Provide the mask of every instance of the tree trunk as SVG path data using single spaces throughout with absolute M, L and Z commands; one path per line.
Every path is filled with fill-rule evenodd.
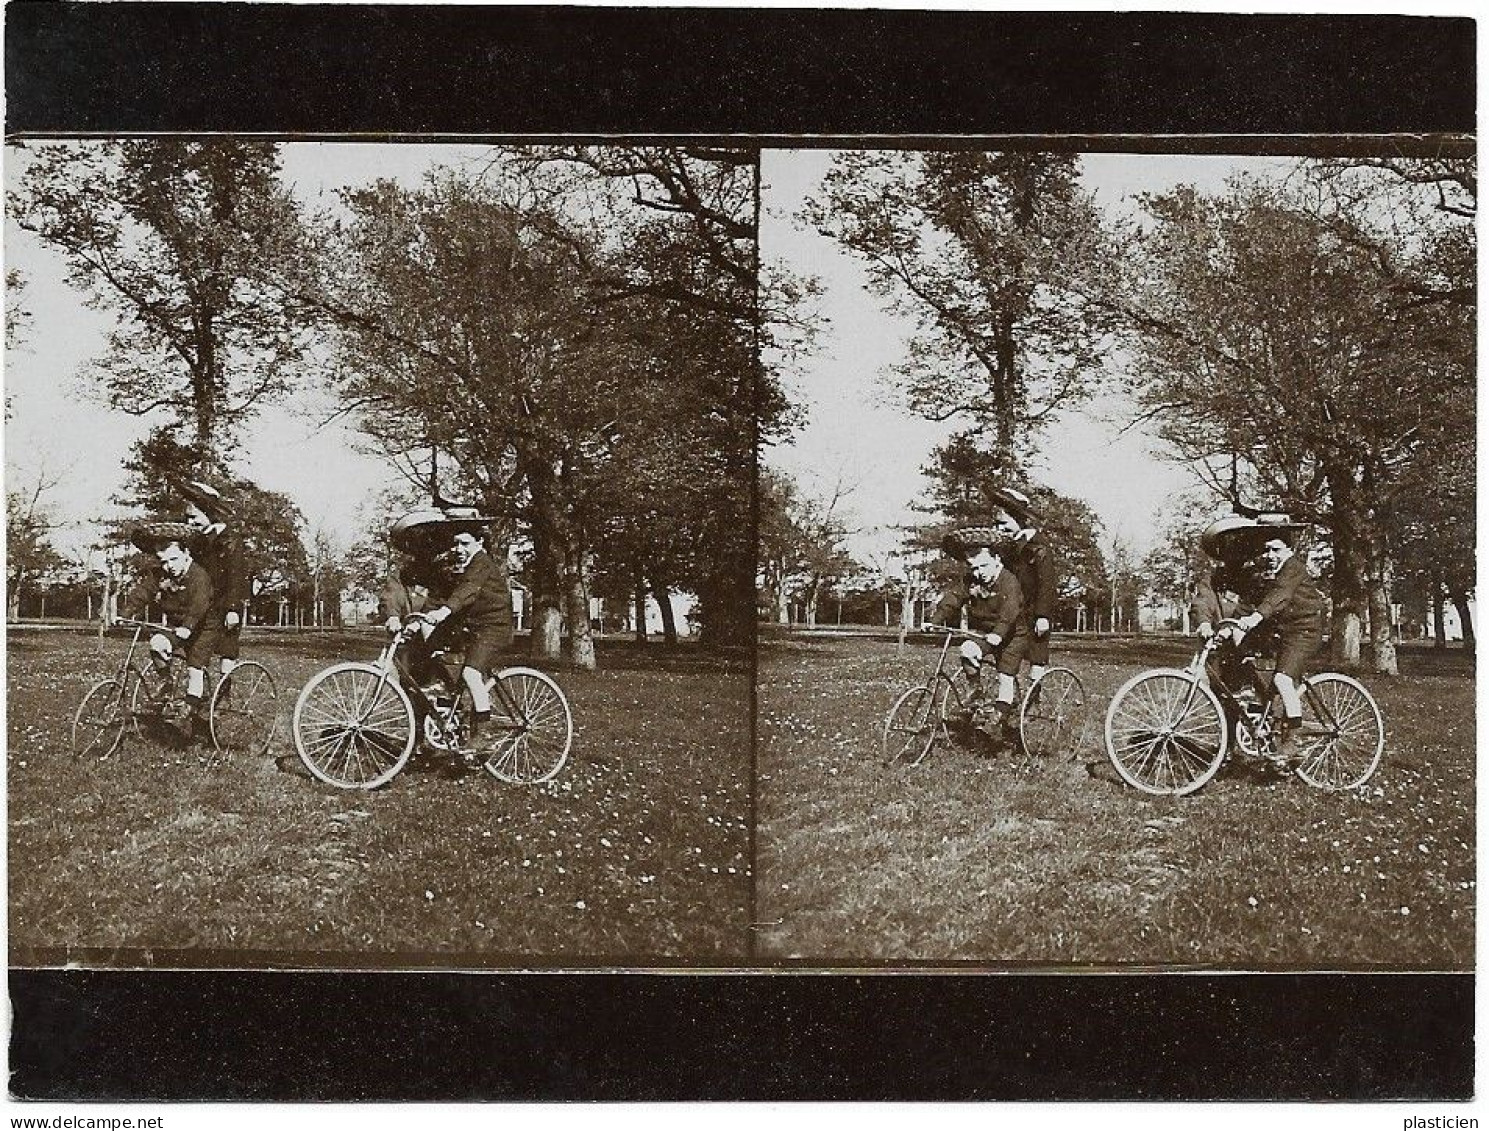
M 709 648 L 730 646 L 753 647 L 756 639 L 755 551 L 752 532 L 745 530 L 735 545 L 727 545 L 721 550 L 720 557 L 703 581 L 699 598 L 698 615 L 701 625 L 700 642 Z
M 531 629 L 529 650 L 534 659 L 554 661 L 561 655 L 563 613 L 562 585 L 563 559 L 560 526 L 554 511 L 556 505 L 551 469 L 537 464 L 527 472 L 532 505 L 532 536 L 534 551 L 531 573 Z
M 1363 621 L 1365 611 L 1364 588 L 1361 582 L 1358 563 L 1351 544 L 1346 539 L 1338 539 L 1335 546 L 1334 571 L 1332 587 L 1331 656 L 1335 663 L 1346 668 L 1357 667 L 1360 662 Z
M 589 590 L 586 566 L 583 552 L 571 551 L 565 555 L 563 583 L 565 612 L 568 626 L 568 658 L 573 665 L 582 670 L 594 670 L 596 666 L 596 655 L 589 614 Z
M 1336 603 L 1331 622 L 1331 657 L 1336 664 L 1345 667 L 1356 667 L 1360 661 L 1363 626 L 1360 612 Z
M 664 643 L 671 645 L 677 644 L 678 638 L 675 614 L 672 605 L 670 592 L 666 584 L 653 579 L 651 586 L 653 595 L 658 604 L 662 621 Z
M 907 632 L 915 627 L 914 620 L 916 597 L 914 590 L 908 586 L 902 597 L 901 603 L 899 644 L 902 649 Z
M 1395 675 L 1399 674 L 1396 646 L 1392 637 L 1390 588 L 1392 567 L 1387 558 L 1381 564 L 1381 569 L 1370 578 L 1368 598 L 1370 610 L 1373 670 L 1379 674 Z
M 790 604 L 786 590 L 784 579 L 775 593 L 776 603 L 777 623 L 784 626 L 789 626 L 791 622 Z
M 811 585 L 806 592 L 805 619 L 805 627 L 810 628 L 816 627 L 817 608 L 819 599 L 816 585 Z
M 1475 639 L 1473 626 L 1468 603 L 1468 596 L 1466 592 L 1459 592 L 1451 595 L 1451 599 L 1459 614 L 1462 629 L 1464 646 L 1465 650 L 1471 654 L 1475 652 Z
M 647 642 L 648 636 L 646 616 L 646 592 L 645 583 L 641 574 L 638 570 L 634 575 L 633 581 L 634 633 L 636 642 L 643 644 Z
M 1434 649 L 1446 649 L 1446 634 L 1444 602 L 1444 596 L 1440 582 L 1434 581 L 1429 600 L 1433 629 Z

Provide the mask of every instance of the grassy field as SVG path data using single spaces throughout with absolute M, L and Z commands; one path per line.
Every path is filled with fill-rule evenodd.
M 62 962 L 185 965 L 611 965 L 627 961 L 724 962 L 743 953 L 748 930 L 750 774 L 749 668 L 746 659 L 721 660 L 688 646 L 669 649 L 603 642 L 598 672 L 554 671 L 572 703 L 576 732 L 570 763 L 554 781 L 538 787 L 507 786 L 483 773 L 460 773 L 420 754 L 390 786 L 370 794 L 337 791 L 297 772 L 288 723 L 295 696 L 309 675 L 336 660 L 375 656 L 378 640 L 369 635 L 265 636 L 245 639 L 245 654 L 268 664 L 280 683 L 280 729 L 269 756 L 204 768 L 195 754 L 133 738 L 111 760 L 79 761 L 69 750 L 70 718 L 88 685 L 111 670 L 126 646 L 122 640 L 55 631 L 11 633 L 7 646 L 10 947 L 15 965 Z
M 1382 766 L 1366 786 L 1350 794 L 1315 791 L 1299 779 L 1223 769 L 1204 789 L 1186 798 L 1151 798 L 1122 783 L 1104 758 L 1100 723 L 1115 688 L 1142 668 L 1186 660 L 1184 644 L 1154 640 L 1056 642 L 1056 660 L 1074 668 L 1086 683 L 1089 712 L 1085 743 L 1075 762 L 1020 772 L 1014 760 L 937 747 L 920 767 L 881 765 L 878 736 L 884 715 L 900 690 L 923 679 L 936 654 L 928 642 L 906 646 L 864 639 L 794 637 L 768 642 L 760 653 L 758 784 L 758 938 L 762 958 L 848 962 L 969 960 L 1011 967 L 1176 964 L 1233 969 L 1370 967 L 1455 970 L 1472 968 L 1475 900 L 1473 670 L 1462 653 L 1405 652 L 1399 679 L 1365 678 L 1386 716 L 1387 742 Z

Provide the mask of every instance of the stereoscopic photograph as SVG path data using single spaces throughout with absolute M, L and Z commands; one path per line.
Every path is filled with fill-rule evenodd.
M 1019 141 L 1004 149 L 768 150 L 762 155 L 762 257 L 801 293 L 806 307 L 765 359 L 793 403 L 791 424 L 765 437 L 760 478 L 758 884 L 760 955 L 795 964 L 1258 970 L 1472 970 L 1476 895 L 1474 796 L 1476 165 L 1468 142 L 1348 140 L 1303 156 Z
M 9 927 L 11 965 L 408 967 L 703 965 L 739 960 L 749 940 L 754 525 L 756 153 L 745 148 L 371 144 L 161 136 L 11 141 L 6 155 L 6 392 Z

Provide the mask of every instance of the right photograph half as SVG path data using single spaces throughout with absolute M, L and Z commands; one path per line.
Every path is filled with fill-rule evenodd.
M 1010 141 L 1003 148 L 779 149 L 762 153 L 760 250 L 767 287 L 765 366 L 790 406 L 762 439 L 758 487 L 758 649 L 755 950 L 762 963 L 817 968 L 1472 970 L 1475 907 L 1476 162 L 1471 138 L 1281 140 L 1241 155 L 1200 139 L 1148 153 L 1139 141 Z

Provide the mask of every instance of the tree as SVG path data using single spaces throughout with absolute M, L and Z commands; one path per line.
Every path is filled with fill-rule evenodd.
M 789 423 L 789 404 L 776 373 L 762 365 L 761 357 L 780 331 L 808 338 L 812 326 L 799 312 L 816 287 L 782 271 L 763 273 L 758 246 L 759 157 L 755 149 L 697 146 L 536 146 L 516 153 L 518 168 L 563 170 L 568 178 L 560 183 L 573 209 L 603 214 L 605 255 L 586 258 L 599 302 L 622 307 L 645 350 L 667 367 L 675 393 L 684 395 L 677 418 L 687 420 L 692 457 L 671 482 L 686 490 L 693 503 L 685 529 L 696 550 L 691 556 L 705 642 L 748 645 L 753 641 L 752 588 L 755 569 L 750 486 L 756 475 L 755 445 L 779 437 Z M 673 556 L 667 547 L 678 542 L 666 522 L 646 522 L 641 529 L 657 532 L 657 560 Z
M 9 204 L 20 225 L 63 253 L 70 279 L 91 307 L 112 313 L 117 319 L 105 354 L 91 363 L 105 402 L 135 417 L 163 411 L 190 430 L 195 444 L 221 458 L 231 448 L 234 432 L 262 402 L 286 389 L 303 354 L 306 310 L 268 279 L 284 260 L 295 257 L 297 218 L 292 198 L 279 181 L 277 145 L 254 141 L 154 139 L 125 141 L 48 143 L 33 148 Z
M 571 656 L 583 667 L 595 663 L 587 610 L 597 571 L 626 573 L 652 587 L 667 614 L 673 587 L 691 587 L 700 597 L 706 635 L 720 642 L 737 642 L 750 632 L 752 408 L 757 369 L 745 302 L 732 292 L 738 237 L 731 227 L 717 248 L 682 254 L 695 220 L 686 210 L 660 209 L 661 219 L 613 216 L 602 192 L 583 194 L 552 172 L 553 164 L 498 152 L 479 177 L 440 169 L 415 191 L 385 183 L 346 196 L 347 218 L 326 222 L 320 237 L 325 271 L 306 290 L 342 330 L 342 390 L 366 429 L 392 457 L 426 459 L 438 451 L 453 481 L 504 522 L 508 540 L 519 528 L 532 542 L 528 571 L 535 605 L 534 649 L 542 656 L 558 652 L 561 620 L 568 623 Z M 720 159 L 727 207 L 754 206 L 736 171 L 754 166 Z M 579 185 L 602 190 L 616 173 L 589 171 Z
M 906 361 L 895 369 L 895 379 L 913 410 L 933 420 L 968 418 L 989 432 L 1009 467 L 1018 467 L 1036 433 L 1058 411 L 1088 396 L 1098 379 L 1114 322 L 1113 313 L 1087 296 L 1103 291 L 1109 257 L 1097 207 L 1078 187 L 1078 159 L 1060 154 L 947 152 L 921 153 L 851 152 L 836 157 L 817 198 L 806 205 L 802 218 L 864 260 L 873 290 L 917 324 Z
M 5 348 L 9 350 L 19 348 L 26 340 L 25 336 L 27 328 L 32 323 L 32 315 L 23 304 L 23 295 L 27 285 L 27 279 L 21 271 L 11 268 L 5 272 Z
M 1208 573 L 1209 563 L 1199 545 L 1200 535 L 1215 507 L 1198 494 L 1190 493 L 1169 501 L 1159 508 L 1153 519 L 1159 540 L 1143 559 L 1140 570 L 1146 589 L 1145 596 L 1179 608 L 1181 630 L 1186 636 L 1190 633 L 1189 606 L 1197 581 Z
M 762 473 L 759 495 L 759 574 L 762 599 L 779 624 L 790 624 L 792 601 L 801 601 L 805 626 L 815 627 L 821 600 L 833 591 L 835 585 L 862 572 L 862 567 L 843 545 L 848 533 L 840 506 L 851 490 L 839 479 L 824 499 L 804 498 L 797 483 L 784 473 L 768 469 Z
M 6 550 L 7 620 L 18 620 L 22 593 L 29 587 L 41 581 L 65 566 L 66 561 L 51 542 L 55 523 L 43 497 L 58 481 L 42 471 L 29 486 L 8 489 L 6 495 Z
M 1462 375 L 1474 373 L 1477 282 L 1476 230 L 1476 160 L 1456 157 L 1410 158 L 1377 156 L 1325 159 L 1305 166 L 1307 181 L 1323 198 L 1318 211 L 1341 238 L 1366 252 L 1395 294 L 1399 305 L 1430 319 L 1434 326 L 1432 351 L 1450 357 Z M 1458 426 L 1443 430 L 1435 443 L 1420 445 L 1403 468 L 1397 495 L 1407 503 L 1391 509 L 1392 538 L 1399 550 L 1398 575 L 1407 589 L 1426 597 L 1436 624 L 1435 638 L 1442 645 L 1442 603 L 1445 596 L 1457 606 L 1469 649 L 1474 643 L 1468 600 L 1475 588 L 1475 398 L 1463 394 L 1468 381 L 1461 379 L 1448 407 Z
M 1288 186 L 1236 181 L 1224 195 L 1207 199 L 1188 189 L 1144 200 L 1156 223 L 1139 244 L 1139 281 L 1127 305 L 1138 331 L 1135 393 L 1174 454 L 1193 465 L 1219 494 L 1241 504 L 1242 485 L 1328 534 L 1332 552 L 1335 656 L 1347 664 L 1357 659 L 1362 619 L 1372 620 L 1373 663 L 1377 670 L 1394 672 L 1396 663 L 1389 627 L 1395 558 L 1391 530 L 1404 499 L 1405 468 L 1453 436 L 1474 386 L 1462 355 L 1463 323 L 1472 313 L 1450 303 L 1422 304 L 1406 297 L 1369 245 L 1374 237 L 1339 214 L 1320 215 L 1313 202 Z

